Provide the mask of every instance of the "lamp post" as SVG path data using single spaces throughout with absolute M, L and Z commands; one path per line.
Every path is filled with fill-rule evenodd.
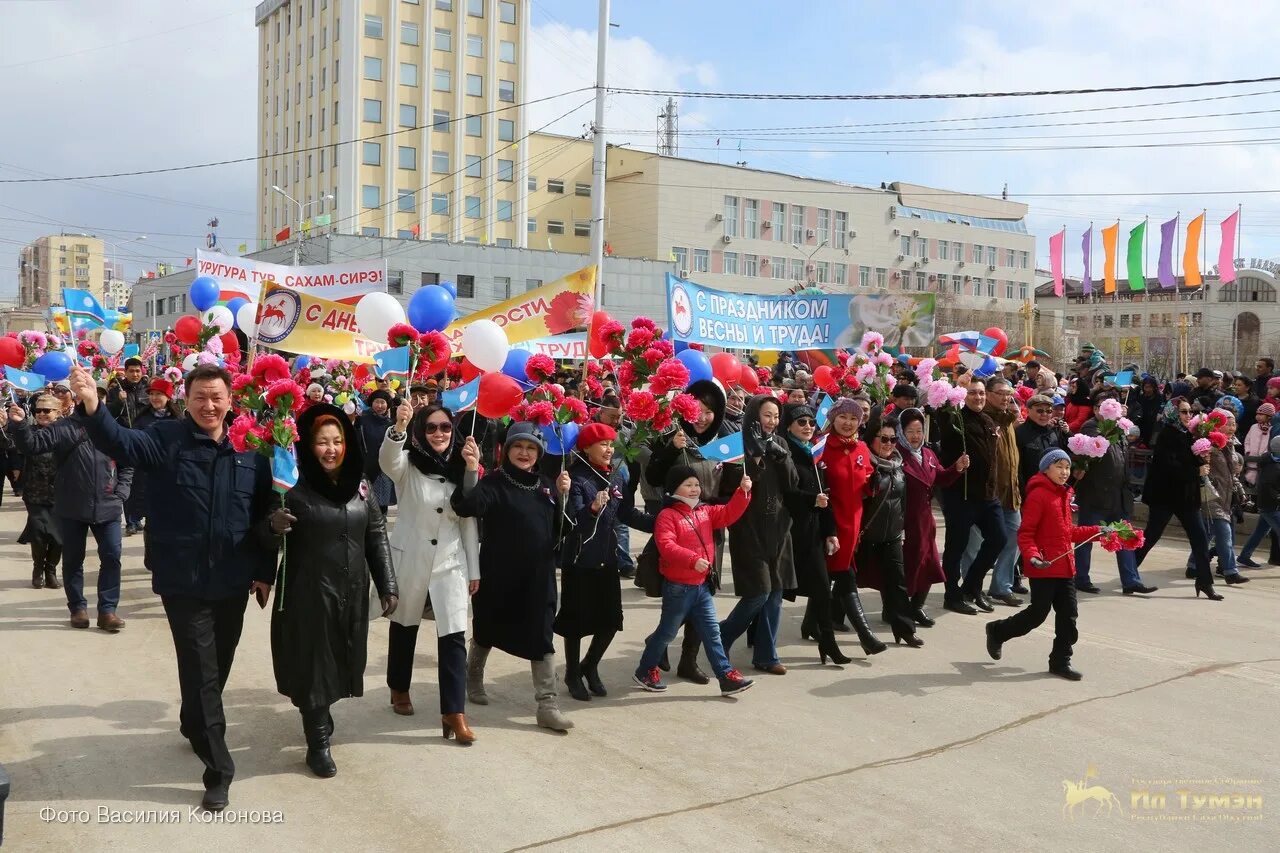
M 807 273 L 810 262 L 816 253 L 828 245 L 828 241 L 824 240 L 810 252 L 808 254 L 805 261 L 805 272 Z M 800 244 L 792 243 L 793 248 L 799 251 L 804 251 Z M 815 272 L 815 281 L 816 279 L 816 270 Z M 813 283 L 812 279 L 811 281 L 807 283 Z
M 134 242 L 138 242 L 148 240 L 147 235 L 141 235 L 122 242 L 108 241 L 103 241 L 112 247 L 113 251 L 110 259 L 112 275 L 112 281 L 115 281 L 115 272 L 117 260 L 120 250 L 120 245 L 127 245 Z M 120 306 L 113 304 L 114 309 L 119 310 Z M 122 275 L 122 279 L 127 278 Z
M 286 193 L 278 185 L 273 185 L 272 190 L 278 193 L 290 202 L 296 205 L 298 209 L 297 230 L 295 237 L 293 253 L 293 266 L 300 266 L 300 249 L 302 233 L 302 224 L 305 219 L 305 212 L 307 208 L 314 204 L 333 199 L 333 194 L 322 195 L 319 199 L 304 203 L 295 199 Z

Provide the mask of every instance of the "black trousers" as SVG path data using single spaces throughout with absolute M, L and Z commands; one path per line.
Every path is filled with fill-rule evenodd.
M 1136 553 L 1136 564 L 1139 568 L 1150 551 L 1160 539 L 1165 528 L 1171 519 L 1176 517 L 1185 530 L 1190 548 L 1196 573 L 1196 585 L 1204 589 L 1212 588 L 1214 580 L 1208 555 L 1209 544 L 1203 520 L 1197 510 L 1181 507 L 1176 508 L 1163 505 L 1149 507 L 1148 521 L 1144 534 L 1144 544 Z
M 979 498 L 964 499 L 961 494 L 944 492 L 941 503 L 946 527 L 942 560 L 946 583 L 945 600 L 950 601 L 958 600 L 964 595 L 973 596 L 984 591 L 984 579 L 1004 547 L 1007 537 L 1002 506 L 998 500 L 985 501 Z M 961 577 L 960 564 L 973 527 L 977 527 L 983 538 L 983 542 L 966 575 Z
M 1055 636 L 1049 659 L 1050 667 L 1065 666 L 1070 663 L 1073 645 L 1078 640 L 1077 621 L 1077 594 L 1073 578 L 1029 578 L 1030 592 L 1030 603 L 1009 618 L 993 621 L 991 630 L 995 638 L 1001 643 L 1026 634 L 1040 626 L 1046 619 L 1051 609 L 1055 612 Z
M 881 596 L 884 607 L 883 613 L 891 627 L 895 637 L 908 637 L 915 634 L 914 607 L 907 592 L 904 566 L 903 539 L 896 539 L 888 542 L 862 545 L 861 553 L 874 560 L 880 569 L 881 579 Z
M 241 633 L 248 594 L 221 600 L 208 600 L 179 596 L 162 596 L 162 601 L 169 623 L 176 653 L 181 696 L 180 729 L 209 771 L 220 775 L 222 783 L 230 785 L 234 774 L 234 765 L 225 740 L 226 724 L 222 701 L 222 692 L 228 679 Z
M 466 651 L 465 632 L 456 632 L 437 637 L 440 707 L 441 714 L 465 713 Z M 400 692 L 406 692 L 410 689 L 419 625 L 404 626 L 392 621 L 390 625 L 389 637 L 387 684 L 390 689 Z
M 565 667 L 566 675 L 571 677 L 596 668 L 616 635 L 616 631 L 593 634 L 585 657 L 580 657 L 581 649 L 581 636 L 563 636 L 565 654 Z M 691 623 L 685 622 L 686 639 L 691 632 L 696 637 L 696 630 Z

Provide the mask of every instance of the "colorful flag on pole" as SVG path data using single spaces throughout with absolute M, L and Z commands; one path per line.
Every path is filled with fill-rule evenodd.
M 738 432 L 713 441 L 699 449 L 704 458 L 724 463 L 732 463 L 741 462 L 745 457 L 742 432 Z
M 409 374 L 409 358 L 410 354 L 408 346 L 385 350 L 374 354 L 375 374 L 378 378 L 407 378 Z
M 1092 254 L 1092 224 L 1084 233 L 1082 237 L 1082 254 L 1083 266 L 1082 285 L 1083 293 L 1087 295 L 1092 293 L 1093 288 L 1091 256 Z
M 1064 252 L 1065 228 L 1061 232 L 1056 233 L 1049 238 L 1049 245 L 1051 268 L 1054 285 L 1054 295 L 1060 297 L 1064 295 Z
M 247 243 L 241 243 L 238 247 L 238 253 L 243 254 L 247 253 L 248 249 Z
M 814 460 L 815 464 L 820 462 L 825 451 L 829 434 L 823 434 L 810 448 L 810 452 Z
M 1179 216 L 1174 217 L 1160 226 L 1161 234 L 1161 243 L 1158 264 L 1158 281 L 1163 288 L 1173 287 L 1176 283 L 1172 262 L 1172 256 L 1179 220 Z
M 286 226 L 274 235 L 275 242 L 282 242 L 288 240 L 290 236 L 290 227 Z
M 963 349 L 974 350 L 978 349 L 983 337 L 979 332 L 970 330 L 943 334 L 939 336 L 938 341 L 943 346 L 948 346 L 957 345 Z
M 1238 210 L 1221 222 L 1221 240 L 1218 264 L 1220 283 L 1225 284 L 1232 282 L 1236 279 L 1234 262 L 1236 243 L 1236 233 L 1240 211 Z
M 186 257 L 185 264 L 188 268 L 192 265 L 193 261 L 193 257 Z
M 92 327 L 105 325 L 106 321 L 105 311 L 95 297 L 88 291 L 66 288 L 62 288 L 63 300 L 67 315 L 72 320 L 73 324 L 77 321 L 88 324 Z
M 1144 248 L 1146 220 L 1131 230 L 1128 241 L 1127 254 L 1127 275 L 1129 287 L 1131 291 L 1145 290 L 1146 286 L 1144 263 Z
M 298 467 L 292 449 L 286 449 L 277 445 L 273 448 L 272 463 L 272 477 L 273 487 L 277 492 L 284 493 L 297 485 L 299 474 Z
M 6 365 L 4 371 L 5 381 L 15 388 L 29 393 L 43 388 L 47 382 L 46 378 L 41 374 L 20 370 Z
M 443 406 L 453 412 L 455 416 L 474 409 L 478 400 L 478 395 L 480 380 L 478 378 L 459 387 L 445 391 L 441 396 Z
M 835 402 L 829 394 L 824 393 L 818 400 L 815 411 L 815 420 L 817 429 L 823 429 L 826 425 L 830 411 Z
M 1118 222 L 1101 230 L 1104 251 L 1104 293 L 1114 293 L 1116 286 L 1116 273 L 1119 224 Z
M 1200 240 L 1206 214 L 1202 213 L 1189 222 L 1184 252 L 1183 265 L 1185 284 L 1188 288 L 1202 285 L 1202 277 L 1200 267 Z

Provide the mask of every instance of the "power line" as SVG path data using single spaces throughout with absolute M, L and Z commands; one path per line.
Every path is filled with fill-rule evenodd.
M 1196 141 L 1161 143 L 1103 144 L 1032 146 L 997 146 L 886 148 L 871 142 L 855 143 L 866 147 L 841 149 L 823 148 L 758 148 L 744 149 L 742 153 L 765 153 L 776 152 L 842 154 L 925 154 L 948 153 L 998 153 L 1002 152 L 1143 149 L 1186 148 L 1263 145 L 1280 142 L 1280 137 L 1240 140 Z M 712 146 L 687 146 L 692 150 L 725 150 Z

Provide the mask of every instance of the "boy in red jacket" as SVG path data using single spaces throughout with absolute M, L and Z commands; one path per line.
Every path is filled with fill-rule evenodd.
M 1071 460 L 1065 451 L 1055 448 L 1046 451 L 1039 464 L 1039 472 L 1028 481 L 1017 541 L 1031 589 L 1031 604 L 1011 617 L 986 624 L 987 651 L 994 660 L 1001 659 L 1003 642 L 1029 633 L 1044 622 L 1051 608 L 1055 613 L 1055 638 L 1049 658 L 1049 673 L 1077 682 L 1083 675 L 1070 666 L 1073 643 L 1078 639 L 1075 576 L 1074 545 L 1098 534 L 1098 526 L 1078 526 L 1073 524 L 1071 506 L 1072 490 L 1067 484 L 1071 474 Z
M 715 506 L 700 503 L 701 487 L 695 469 L 685 465 L 675 465 L 668 471 L 664 484 L 667 497 L 655 521 L 654 537 L 659 555 L 659 570 L 664 579 L 661 616 L 657 628 L 647 639 L 634 679 L 640 687 L 655 693 L 666 690 L 657 665 L 666 648 L 687 620 L 692 621 L 702 640 L 710 663 L 718 679 L 722 695 L 727 696 L 744 691 L 753 684 L 731 666 L 722 646 L 716 610 L 706 580 L 715 552 L 712 530 L 728 527 L 742 515 L 749 502 L 752 480 L 744 475 L 741 484 L 727 504 Z

